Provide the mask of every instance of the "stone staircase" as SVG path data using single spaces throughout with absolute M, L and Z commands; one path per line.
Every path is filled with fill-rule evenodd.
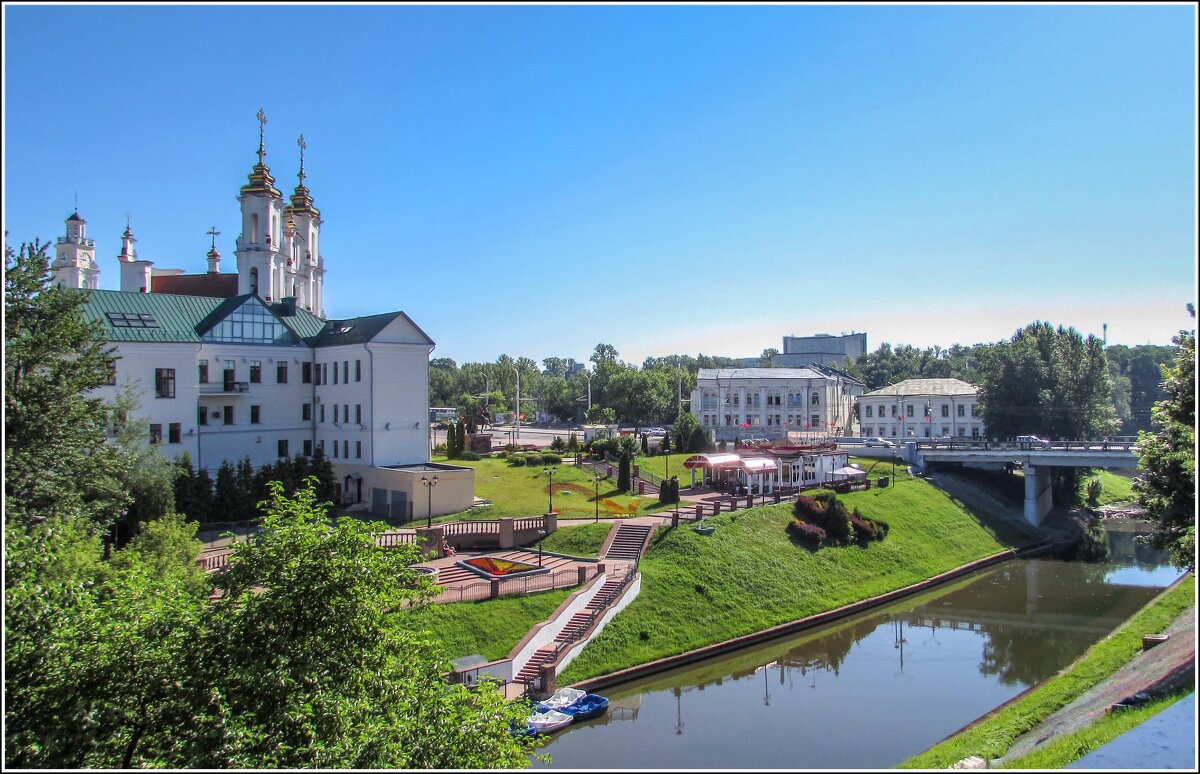
M 632 561 L 636 561 L 640 558 L 652 529 L 652 526 L 620 523 L 602 559 L 618 559 Z
M 515 682 L 532 684 L 542 665 L 557 657 L 557 646 L 572 641 L 592 624 L 608 605 L 610 596 L 622 585 L 622 578 L 607 579 L 593 599 L 584 609 L 574 614 L 550 646 L 537 650 L 515 677 Z

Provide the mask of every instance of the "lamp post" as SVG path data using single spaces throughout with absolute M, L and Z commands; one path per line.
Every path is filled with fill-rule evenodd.
M 602 477 L 599 473 L 594 471 L 593 475 L 595 490 L 595 512 L 594 523 L 598 523 L 598 516 L 599 494 L 598 487 Z
M 548 512 L 553 512 L 553 477 L 557 471 L 556 466 L 548 466 L 543 468 L 544 473 L 549 476 L 550 485 L 549 488 L 549 508 Z
M 518 368 L 514 366 L 512 367 L 516 374 L 516 401 L 514 414 L 515 422 L 515 432 L 514 441 L 519 440 L 521 408 L 520 389 L 520 372 Z
M 432 488 L 437 485 L 438 481 L 437 475 L 434 475 L 431 480 L 425 476 L 421 476 L 421 483 L 427 488 L 427 528 L 431 526 L 432 517 L 431 498 Z
M 589 414 L 592 407 L 592 391 L 591 384 L 592 376 L 591 372 L 584 370 L 583 372 L 587 381 L 588 388 L 587 397 L 587 410 Z M 587 415 L 585 413 L 585 420 L 587 419 Z
M 542 539 L 547 535 L 547 531 L 544 529 L 540 529 L 537 531 L 538 537 L 538 567 L 542 568 Z

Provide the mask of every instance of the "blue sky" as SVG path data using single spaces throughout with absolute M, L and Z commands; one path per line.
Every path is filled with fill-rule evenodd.
M 791 335 L 866 331 L 871 350 L 883 342 L 922 346 L 997 341 L 1039 318 L 1099 335 L 1106 322 L 1110 344 L 1168 343 L 1177 330 L 1195 326 L 1184 307 L 1196 299 L 1196 10 L 1191 6 L 195 6 L 4 6 L 4 228 L 10 243 L 59 237 L 77 196 L 102 267 L 101 287 L 118 289 L 117 252 L 128 211 L 142 259 L 201 273 L 214 224 L 225 271 L 232 271 L 240 219 L 236 195 L 256 158 L 259 106 L 266 111 L 267 163 L 285 195 L 296 185 L 298 134 L 305 134 L 307 181 L 323 217 L 326 312 L 336 318 L 403 309 L 439 343 L 433 355 L 468 362 L 511 356 L 587 358 L 597 342 L 612 343 L 626 361 L 679 352 L 751 356 Z

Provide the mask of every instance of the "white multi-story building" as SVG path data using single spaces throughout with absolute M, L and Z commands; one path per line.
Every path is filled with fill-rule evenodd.
M 96 392 L 110 402 L 126 391 L 138 402 L 133 417 L 149 424 L 148 440 L 176 459 L 186 451 L 196 466 L 213 472 L 223 463 L 249 458 L 255 467 L 319 448 L 333 464 L 342 503 L 368 503 L 372 513 L 414 517 L 460 511 L 473 504 L 473 470 L 429 463 L 428 357 L 435 343 L 402 311 L 341 320 L 325 320 L 323 309 L 324 260 L 317 251 L 322 222 L 304 182 L 302 154 L 298 186 L 286 205 L 264 163 L 261 132 L 259 158 L 239 196 L 244 231 L 237 239 L 237 274 L 221 274 L 214 236 L 206 274 L 188 275 L 179 270 L 159 270 L 135 255 L 131 230 L 126 228 L 119 257 L 122 291 L 98 290 L 94 241 L 86 237 L 85 222 L 76 212 L 66 220 L 66 236 L 59 239 L 52 271 L 57 284 L 88 291 L 87 317 L 100 323 L 118 358 L 111 383 Z M 438 478 L 436 490 L 427 491 L 420 478 Z
M 802 368 L 757 368 L 699 369 L 696 389 L 692 391 L 691 410 L 702 426 L 714 434 L 716 440 L 730 440 L 737 437 L 785 438 L 789 436 L 842 436 L 853 432 L 853 402 L 864 391 L 864 384 L 850 375 L 829 366 L 812 364 Z
M 957 379 L 949 378 L 909 379 L 862 395 L 858 400 L 858 418 L 862 436 L 901 440 L 912 438 L 986 438 L 978 401 L 978 387 Z

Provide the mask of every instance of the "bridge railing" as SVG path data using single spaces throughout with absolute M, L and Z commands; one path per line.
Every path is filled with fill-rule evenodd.
M 927 449 L 959 451 L 1135 451 L 1137 447 L 1136 439 L 1130 440 L 1123 438 L 1119 440 L 1110 439 L 1096 440 L 1074 440 L 1050 441 L 1036 444 L 1005 441 L 943 440 L 919 440 L 914 443 L 918 450 Z

